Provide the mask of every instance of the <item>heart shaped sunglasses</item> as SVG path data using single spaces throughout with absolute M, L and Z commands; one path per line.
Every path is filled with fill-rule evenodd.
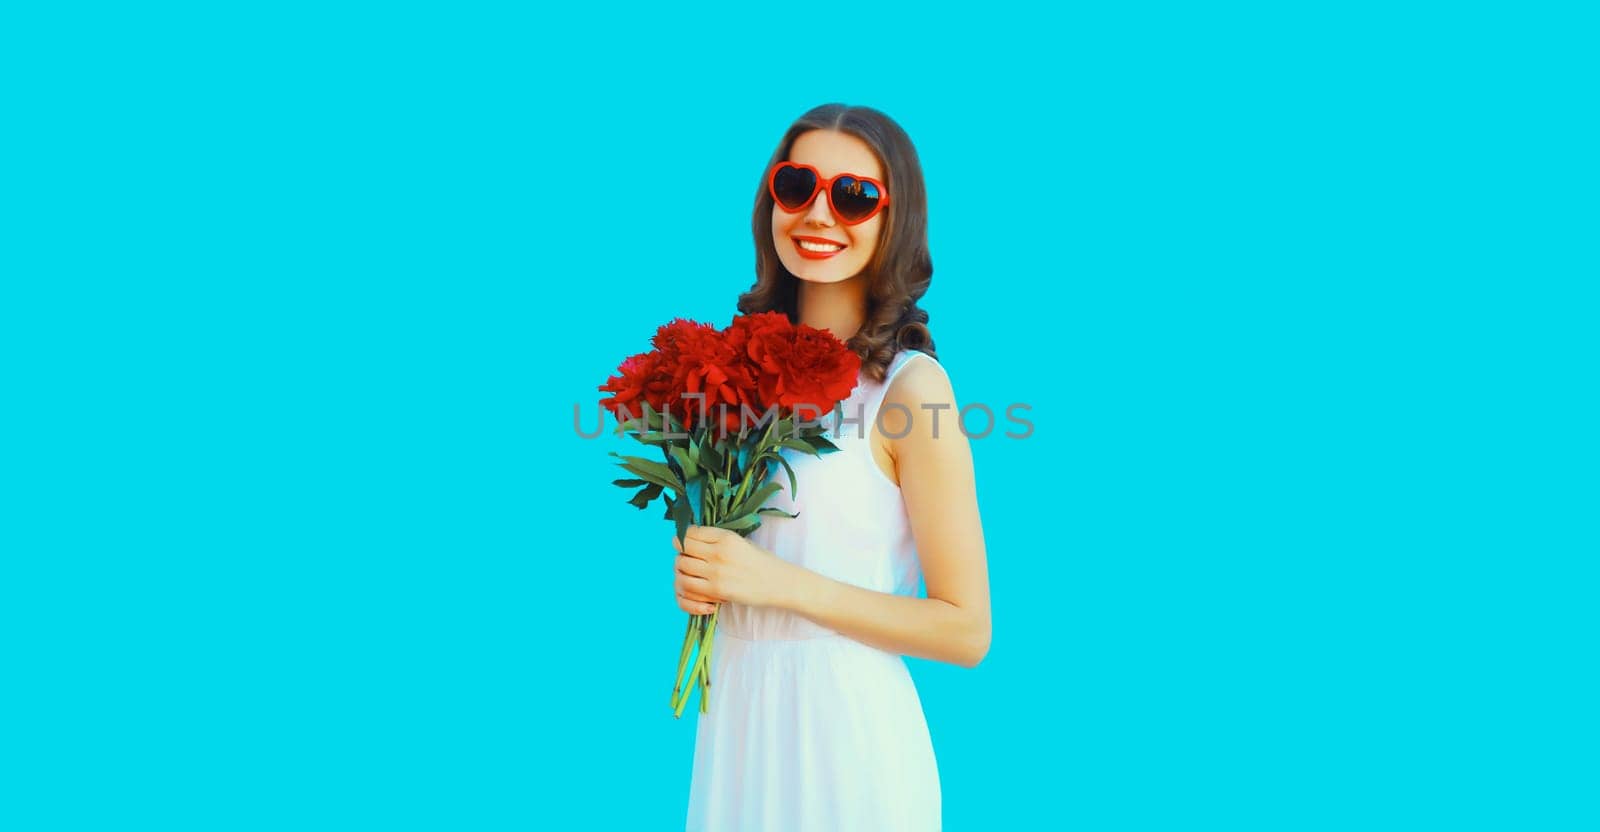
M 813 166 L 786 161 L 774 165 L 768 177 L 769 189 L 778 207 L 790 213 L 801 211 L 821 192 L 826 192 L 831 211 L 847 226 L 864 222 L 874 216 L 888 204 L 889 197 L 883 184 L 874 179 L 844 172 L 825 180 Z

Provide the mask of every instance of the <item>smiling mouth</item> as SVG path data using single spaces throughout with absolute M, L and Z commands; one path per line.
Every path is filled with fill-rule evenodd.
M 846 248 L 844 244 L 825 243 L 795 238 L 794 242 L 800 254 L 804 257 L 812 259 L 821 259 L 833 256 Z

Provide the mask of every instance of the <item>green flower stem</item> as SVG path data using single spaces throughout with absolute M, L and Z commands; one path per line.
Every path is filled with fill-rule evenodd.
M 696 674 L 700 665 L 697 655 L 694 665 L 690 667 L 687 662 L 687 658 L 692 648 L 703 641 L 703 632 L 706 615 L 692 615 L 690 619 L 690 633 L 686 638 L 684 652 L 685 661 L 681 661 L 672 701 L 672 707 L 675 717 L 679 717 L 685 704 L 696 685 Z M 685 670 L 689 671 L 686 677 Z
M 737 506 L 741 505 L 747 488 L 752 478 L 751 472 L 745 472 L 732 505 Z M 772 430 L 779 420 L 775 418 L 768 425 L 756 447 L 756 451 L 753 457 L 759 456 L 766 445 Z
M 680 718 L 689 697 L 698 689 L 700 697 L 699 712 L 708 713 L 711 661 L 717 619 L 721 608 L 719 603 L 710 615 L 692 615 L 681 653 L 671 704 L 675 718 Z M 722 508 L 715 499 L 702 506 L 702 523 L 710 527 L 728 519 L 720 516 Z M 733 504 L 741 503 L 752 478 L 751 472 L 742 472 L 742 480 Z M 737 448 L 733 454 L 725 454 L 725 483 L 731 480 Z M 774 419 L 767 427 L 757 447 L 757 455 L 766 444 L 778 420 Z M 683 678 L 690 654 L 694 655 L 693 667 L 688 668 L 688 679 Z
M 690 615 L 675 677 L 675 684 L 670 702 L 671 707 L 676 709 L 679 697 L 684 685 L 683 679 L 695 633 L 696 616 Z
M 697 683 L 698 672 L 700 665 L 697 659 L 694 665 L 690 670 L 689 677 L 686 681 L 680 682 L 681 691 L 675 698 L 673 709 L 674 717 L 680 718 L 684 708 Z M 704 616 L 694 616 L 697 625 Z M 695 636 L 698 642 L 699 634 L 699 627 L 697 626 Z
M 708 713 L 709 689 L 711 685 L 712 650 L 717 616 L 720 611 L 720 603 L 712 614 L 710 623 L 707 630 L 703 647 L 704 663 L 701 675 L 701 694 L 700 707 L 701 713 Z
M 689 688 L 677 702 L 675 709 L 675 717 L 681 715 L 691 693 L 697 690 L 700 695 L 700 713 L 708 713 L 709 677 L 709 651 L 714 630 L 715 612 L 709 617 L 711 621 L 702 630 L 700 636 L 700 649 L 691 672 Z

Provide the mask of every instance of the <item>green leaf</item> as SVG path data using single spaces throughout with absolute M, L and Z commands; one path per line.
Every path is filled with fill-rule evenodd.
M 790 518 L 798 517 L 798 513 L 791 514 L 775 507 L 765 507 L 757 510 L 756 514 L 760 515 L 779 516 Z
M 625 488 L 631 488 L 646 485 L 648 481 L 641 479 L 624 478 L 613 480 L 613 484 Z
M 759 525 L 759 519 L 751 514 L 743 514 L 736 517 L 719 522 L 716 526 L 726 529 L 736 531 L 753 528 Z
M 718 476 L 707 477 L 707 485 L 716 508 L 716 515 L 720 517 L 728 514 L 729 502 L 732 492 L 727 481 Z
M 656 410 L 647 403 L 643 403 L 643 416 L 641 417 L 647 429 L 653 431 L 659 431 L 663 429 L 663 412 Z
M 744 514 L 754 507 L 759 507 L 768 499 L 782 489 L 781 483 L 775 482 L 766 482 L 752 493 L 746 495 L 745 499 L 737 506 L 733 506 L 732 513 L 737 514 Z
M 688 433 L 685 427 L 679 422 L 671 411 L 663 411 L 666 422 L 663 430 L 678 434 L 684 434 Z
M 787 439 L 780 443 L 782 447 L 788 448 L 806 453 L 813 456 L 821 456 L 816 448 L 804 440 L 800 439 Z
M 790 494 L 793 495 L 797 493 L 797 487 L 796 476 L 789 462 L 779 454 L 773 454 L 773 458 L 784 468 L 788 476 L 790 488 Z
M 699 448 L 699 460 L 703 468 L 712 471 L 719 472 L 723 470 L 725 463 L 725 458 L 718 450 L 714 441 L 704 441 Z
M 647 508 L 650 501 L 660 496 L 663 490 L 662 486 L 652 483 L 635 494 L 628 502 L 641 510 Z
M 683 484 L 669 467 L 662 463 L 640 457 L 620 455 L 613 451 L 609 453 L 625 461 L 618 464 L 647 481 L 659 484 L 666 488 L 670 488 L 680 493 L 684 490 Z
M 680 446 L 673 446 L 668 449 L 668 453 L 676 460 L 684 472 L 685 481 L 693 480 L 699 477 L 699 466 L 688 451 Z
M 705 477 L 696 477 L 689 480 L 687 484 L 689 505 L 692 511 L 692 520 L 697 524 L 704 525 L 705 512 L 706 508 L 704 494 Z
M 639 402 L 639 415 L 619 422 L 616 432 L 636 432 L 659 431 L 662 427 L 660 412 L 652 409 L 647 402 Z
M 664 498 L 666 509 L 662 519 L 671 520 L 674 518 L 674 499 L 670 496 Z
M 682 541 L 686 534 L 687 528 L 693 524 L 693 519 L 687 498 L 675 500 L 672 505 L 672 512 L 675 523 L 677 537 Z
M 818 449 L 820 455 L 821 452 L 831 452 L 840 450 L 838 446 L 828 439 L 822 434 L 826 431 L 810 436 L 804 437 L 811 445 Z

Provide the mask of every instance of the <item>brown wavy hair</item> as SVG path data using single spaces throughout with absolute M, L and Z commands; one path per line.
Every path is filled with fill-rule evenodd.
M 902 349 L 917 349 L 937 359 L 933 338 L 927 324 L 930 315 L 916 304 L 929 288 L 933 269 L 928 247 L 925 185 L 919 160 L 908 134 L 894 121 L 879 110 L 830 102 L 807 111 L 788 128 L 759 180 L 752 222 L 756 253 L 756 283 L 737 300 L 740 314 L 780 311 L 798 323 L 798 279 L 781 264 L 773 239 L 771 221 L 774 204 L 765 176 L 776 163 L 787 160 L 797 137 L 811 130 L 833 130 L 857 137 L 870 147 L 883 165 L 886 191 L 892 195 L 874 255 L 863 270 L 868 280 L 866 320 L 846 344 L 860 356 L 865 376 L 881 383 L 894 356 Z

